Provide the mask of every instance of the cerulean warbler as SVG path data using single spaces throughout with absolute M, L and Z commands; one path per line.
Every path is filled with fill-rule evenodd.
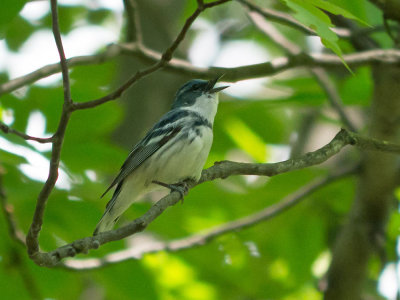
M 188 82 L 181 87 L 176 94 L 171 110 L 165 114 L 133 149 L 122 166 L 120 172 L 103 195 L 116 185 L 116 189 L 111 199 L 108 203 L 105 211 L 95 230 L 94 235 L 112 229 L 120 216 L 135 200 L 147 193 L 163 187 L 180 190 L 186 180 L 193 180 L 198 181 L 212 145 L 213 135 L 212 128 L 218 105 L 218 92 L 229 86 L 214 87 L 220 77 L 208 81 L 195 79 Z

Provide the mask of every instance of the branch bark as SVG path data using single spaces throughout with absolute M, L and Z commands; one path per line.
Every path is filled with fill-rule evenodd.
M 266 221 L 284 212 L 294 206 L 307 199 L 307 197 L 322 188 L 339 179 L 354 173 L 354 169 L 350 169 L 322 178 L 317 179 L 308 184 L 292 194 L 286 197 L 279 202 L 250 215 L 241 218 L 218 226 L 214 228 L 187 237 L 166 242 L 158 242 L 152 243 L 147 247 L 138 247 L 139 249 L 132 248 L 109 254 L 105 258 L 80 260 L 78 259 L 72 259 L 65 261 L 63 267 L 74 270 L 88 270 L 100 268 L 113 264 L 120 263 L 132 259 L 139 259 L 146 254 L 162 251 L 176 252 L 202 246 L 223 235 L 245 229 Z
M 271 76 L 290 69 L 304 67 L 313 67 L 334 68 L 343 67 L 343 63 L 336 55 L 330 54 L 307 54 L 302 53 L 292 56 L 284 56 L 271 61 L 258 64 L 241 66 L 242 67 L 226 68 L 216 67 L 204 68 L 194 67 L 187 61 L 180 59 L 173 58 L 163 66 L 163 70 L 193 77 L 206 79 L 214 77 L 223 73 L 225 81 L 234 82 L 247 79 Z M 162 54 L 156 51 L 149 49 L 142 45 L 134 44 L 123 44 L 119 45 L 110 45 L 105 52 L 97 55 L 80 56 L 67 59 L 68 67 L 98 64 L 108 61 L 122 54 L 141 58 L 143 61 L 152 64 L 157 63 L 162 58 Z M 387 49 L 383 50 L 372 50 L 350 54 L 343 55 L 343 59 L 352 69 L 360 66 L 378 64 L 376 63 L 392 64 L 400 62 L 400 51 L 395 49 Z M 14 79 L 0 85 L 0 96 L 13 91 L 26 85 L 31 84 L 41 79 L 60 72 L 61 68 L 59 63 L 46 66 L 26 75 Z M 80 105 L 74 109 L 80 109 L 89 108 L 88 104 L 76 103 Z M 143 78 L 146 74 L 140 74 Z M 152 72 L 156 71 L 162 67 L 156 69 Z M 106 102 L 111 100 L 102 100 Z
M 71 115 L 73 102 L 72 103 L 69 79 L 68 68 L 62 44 L 58 20 L 57 4 L 57 0 L 51 0 L 52 23 L 53 33 L 59 54 L 63 80 L 64 100 L 62 113 L 60 119 L 57 130 L 53 137 L 52 146 L 52 152 L 50 162 L 48 177 L 37 199 L 35 210 L 32 222 L 26 238 L 26 242 L 28 254 L 31 256 L 39 251 L 39 243 L 38 239 L 43 223 L 43 217 L 47 201 L 54 187 L 58 177 L 58 169 L 60 162 L 61 151 L 67 125 Z
M 19 131 L 12 128 L 11 128 L 2 122 L 0 120 L 0 130 L 4 132 L 6 134 L 13 134 L 22 138 L 26 140 L 30 140 L 35 141 L 41 143 L 49 143 L 53 141 L 53 137 L 47 138 L 42 138 L 31 136 Z
M 400 145 L 365 137 L 342 129 L 327 145 L 313 152 L 308 153 L 302 156 L 277 163 L 263 164 L 242 163 L 229 161 L 218 162 L 213 166 L 206 170 L 204 170 L 200 179 L 197 183 L 193 182 L 188 184 L 188 188 L 190 189 L 199 184 L 220 178 L 224 179 L 233 175 L 248 175 L 273 176 L 287 172 L 292 171 L 319 164 L 327 160 L 338 153 L 347 145 L 352 145 L 367 150 L 374 150 L 400 153 Z M 104 232 L 92 237 L 83 238 L 49 252 L 36 252 L 31 255 L 32 260 L 40 266 L 52 267 L 56 265 L 63 259 L 67 257 L 72 257 L 79 253 L 86 253 L 90 250 L 99 248 L 103 244 L 122 239 L 126 237 L 142 231 L 169 207 L 174 205 L 181 200 L 181 195 L 177 192 L 172 192 L 152 206 L 145 214 L 131 222 L 127 225 L 112 231 Z

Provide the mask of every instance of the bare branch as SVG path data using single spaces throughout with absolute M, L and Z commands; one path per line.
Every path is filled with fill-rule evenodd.
M 7 197 L 3 187 L 2 177 L 4 172 L 1 166 L 0 167 L 0 202 L 3 213 L 7 224 L 10 237 L 17 242 L 22 245 L 25 246 L 25 237 L 21 230 L 17 226 L 13 212 L 13 206 L 7 202 Z
M 10 134 L 8 133 L 14 134 L 26 140 L 31 140 L 36 141 L 40 143 L 49 143 L 53 141 L 53 137 L 47 138 L 40 138 L 32 136 L 26 134 L 11 128 L 2 122 L 0 120 L 0 130 L 4 132 L 6 134 Z
M 69 104 L 72 102 L 71 95 L 69 77 L 69 73 L 65 55 L 60 32 L 58 18 L 57 4 L 57 0 L 51 0 L 52 22 L 52 28 L 54 37 L 58 51 L 60 59 L 61 70 L 62 74 L 63 81 L 64 99 L 65 104 Z
M 308 167 L 322 163 L 338 153 L 347 145 L 353 145 L 364 150 L 376 150 L 389 152 L 400 153 L 400 145 L 365 137 L 342 129 L 327 145 L 313 152 L 308 153 L 300 157 L 287 160 L 279 163 L 261 164 L 243 163 L 228 161 L 219 162 L 210 168 L 203 171 L 201 178 L 197 183 L 192 182 L 187 185 L 189 189 L 204 182 L 220 178 L 226 178 L 233 175 L 249 175 L 272 176 Z M 131 222 L 127 225 L 112 231 L 104 232 L 92 237 L 88 237 L 78 240 L 47 253 L 39 252 L 32 253 L 31 257 L 38 265 L 50 267 L 57 265 L 63 258 L 72 257 L 79 253 L 86 253 L 92 249 L 96 249 L 102 245 L 112 241 L 120 240 L 128 236 L 144 230 L 147 226 L 170 206 L 174 205 L 181 200 L 181 195 L 177 192 L 172 192 L 152 206 L 145 214 Z
M 73 270 L 88 270 L 100 268 L 111 264 L 120 263 L 132 259 L 139 259 L 146 254 L 162 251 L 176 252 L 204 245 L 210 242 L 218 237 L 228 233 L 235 232 L 251 227 L 268 220 L 284 212 L 288 209 L 299 203 L 318 190 L 326 186 L 334 181 L 354 173 L 354 169 L 350 169 L 324 178 L 317 179 L 303 187 L 294 193 L 286 197 L 277 203 L 252 214 L 233 221 L 228 222 L 211 229 L 183 238 L 165 242 L 158 242 L 150 243 L 148 247 L 144 247 L 132 248 L 112 253 L 103 258 L 98 259 L 72 260 L 67 260 L 63 266 Z
M 54 63 L 40 68 L 32 72 L 17 78 L 11 80 L 0 85 L 0 96 L 4 94 L 9 93 L 20 88 L 24 86 L 35 82 L 39 80 L 47 77 L 51 75 L 59 73 L 61 71 L 61 67 L 60 63 Z M 71 58 L 67 59 L 67 64 L 69 68 L 76 66 L 99 64 L 103 63 L 116 57 L 120 54 L 121 50 L 120 47 L 113 45 L 109 45 L 105 51 L 99 54 L 83 56 L 78 56 Z
M 59 53 L 63 78 L 64 100 L 63 109 L 56 133 L 54 134 L 52 144 L 52 151 L 48 177 L 38 197 L 32 222 L 27 235 L 26 242 L 29 256 L 35 255 L 39 250 L 39 245 L 38 238 L 43 222 L 43 217 L 47 201 L 54 187 L 58 177 L 58 169 L 60 162 L 61 151 L 66 129 L 72 110 L 71 108 L 73 103 L 71 97 L 68 69 L 62 45 L 61 37 L 59 28 L 57 10 L 57 0 L 51 0 L 51 7 L 53 27 L 53 32 Z
M 167 71 L 183 74 L 188 76 L 206 79 L 224 73 L 224 80 L 231 82 L 247 79 L 270 76 L 289 69 L 301 67 L 315 67 L 332 68 L 343 67 L 343 63 L 336 55 L 330 54 L 308 54 L 301 53 L 290 57 L 283 57 L 277 58 L 269 62 L 232 68 L 222 68 L 218 67 L 202 68 L 192 66 L 188 61 L 172 58 L 163 68 Z M 147 48 L 142 45 L 132 44 L 124 44 L 120 45 L 110 45 L 105 52 L 100 54 L 74 57 L 67 60 L 68 67 L 99 64 L 112 59 L 122 54 L 135 56 L 140 58 L 146 62 L 155 64 L 160 61 L 162 54 L 153 50 Z M 400 62 L 400 50 L 394 49 L 387 49 L 385 50 L 372 50 L 351 54 L 343 55 L 343 58 L 350 67 L 354 68 L 360 66 L 381 63 L 391 64 Z M 57 73 L 61 70 L 59 63 L 43 67 L 33 72 L 0 85 L 0 95 L 11 92 L 23 86 Z M 83 109 L 93 107 L 84 103 L 74 103 L 74 109 Z M 90 104 L 96 106 L 100 104 Z M 150 70 L 150 73 L 155 71 Z
M 357 132 L 357 129 L 347 116 L 343 106 L 343 103 L 338 93 L 325 70 L 321 68 L 315 68 L 311 70 L 317 81 L 321 87 L 325 91 L 328 100 L 333 108 L 337 111 L 344 126 L 351 131 Z

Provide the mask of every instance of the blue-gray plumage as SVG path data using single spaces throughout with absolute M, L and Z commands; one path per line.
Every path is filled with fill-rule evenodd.
M 198 180 L 210 150 L 212 142 L 212 128 L 218 104 L 218 92 L 228 86 L 214 87 L 220 77 L 209 81 L 195 79 L 188 82 L 181 87 L 176 94 L 171 110 L 164 115 L 153 127 L 139 143 L 137 143 L 122 166 L 120 172 L 102 196 L 103 197 L 112 187 L 117 186 L 111 199 L 108 203 L 105 211 L 95 230 L 94 235 L 104 231 L 111 230 L 122 213 L 137 199 L 144 194 L 166 186 L 171 187 L 188 179 Z

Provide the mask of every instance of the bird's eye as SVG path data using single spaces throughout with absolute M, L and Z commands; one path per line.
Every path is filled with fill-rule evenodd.
M 198 84 L 196 84 L 192 86 L 192 89 L 195 90 L 199 90 L 200 89 L 200 85 Z

